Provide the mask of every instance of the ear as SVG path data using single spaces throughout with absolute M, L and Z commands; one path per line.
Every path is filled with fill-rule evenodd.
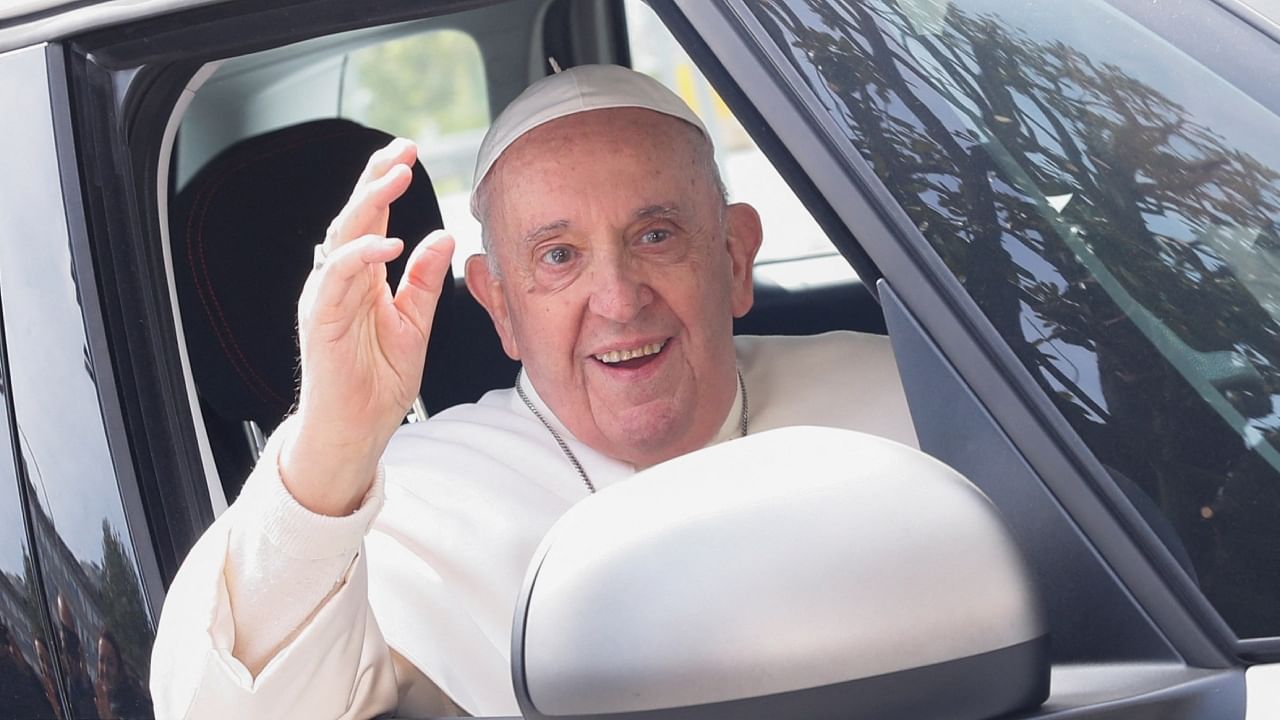
M 731 300 L 734 317 L 740 318 L 750 310 L 753 304 L 753 265 L 762 241 L 762 227 L 758 213 L 752 206 L 745 203 L 735 203 L 726 208 L 726 223 L 727 247 L 731 261 L 733 280 Z
M 499 336 L 506 354 L 514 360 L 520 360 L 520 355 L 512 328 L 509 310 L 501 284 L 495 274 L 490 270 L 488 257 L 483 254 L 474 254 L 467 259 L 465 267 L 465 282 L 473 297 L 488 313 Z

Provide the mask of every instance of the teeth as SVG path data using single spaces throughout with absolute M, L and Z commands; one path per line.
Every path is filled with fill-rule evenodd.
M 648 344 L 638 348 L 622 350 L 616 350 L 594 356 L 603 363 L 611 364 L 655 354 L 661 351 L 666 341 Z

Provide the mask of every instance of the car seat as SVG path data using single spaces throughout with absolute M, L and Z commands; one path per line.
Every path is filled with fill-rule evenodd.
M 292 408 L 296 398 L 298 349 L 296 327 L 297 298 L 311 269 L 313 248 L 343 205 L 372 152 L 393 139 L 387 134 L 340 118 L 302 123 L 243 140 L 220 153 L 201 169 L 173 199 L 170 216 L 174 273 L 192 371 L 214 457 L 229 500 L 235 496 L 261 448 L 263 434 L 271 432 Z M 408 247 L 443 223 L 430 179 L 421 164 L 415 163 L 410 188 L 391 207 L 389 235 L 404 239 Z M 447 344 L 455 286 L 450 272 L 437 312 L 431 348 Z M 388 266 L 388 281 L 394 288 L 404 268 L 408 251 Z M 434 409 L 454 400 L 442 394 Z M 431 386 L 449 385 L 444 378 Z

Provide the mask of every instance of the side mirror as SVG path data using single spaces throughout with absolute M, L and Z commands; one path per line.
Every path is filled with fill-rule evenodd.
M 955 471 L 918 451 L 880 438 L 844 430 L 806 427 L 775 430 L 718 445 L 659 465 L 578 504 L 555 525 L 532 560 L 514 622 L 512 661 L 516 695 L 525 718 L 589 720 L 903 718 L 983 719 L 1041 704 L 1049 693 L 1048 632 L 1031 578 L 1012 537 L 989 499 Z

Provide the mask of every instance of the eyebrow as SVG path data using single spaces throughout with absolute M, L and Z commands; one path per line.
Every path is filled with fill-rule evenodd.
M 656 204 L 641 208 L 634 213 L 635 219 L 640 220 L 657 218 L 668 219 L 678 218 L 681 214 L 679 208 L 674 205 L 666 205 Z M 525 244 L 536 242 L 544 236 L 567 229 L 572 225 L 568 219 L 559 219 L 540 226 L 526 234 L 521 241 Z
M 525 235 L 523 239 L 523 243 L 532 243 L 549 234 L 566 229 L 571 225 L 568 219 L 560 219 L 540 226 Z
M 650 205 L 636 211 L 634 215 L 636 219 L 652 219 L 656 218 L 669 219 L 679 217 L 681 213 L 678 207 L 674 205 Z

